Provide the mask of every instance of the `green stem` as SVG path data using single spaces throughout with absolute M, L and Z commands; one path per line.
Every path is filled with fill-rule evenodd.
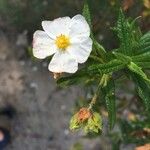
M 92 55 L 90 55 L 90 58 L 101 63 L 104 63 L 104 61 L 100 58 L 96 56 Z
M 99 90 L 101 86 L 101 82 L 99 82 L 98 86 L 94 95 L 89 105 L 89 108 L 87 109 L 92 109 L 93 106 L 96 102 L 98 96 Z

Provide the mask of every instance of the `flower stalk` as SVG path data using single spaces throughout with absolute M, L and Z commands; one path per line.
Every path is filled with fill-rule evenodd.
M 95 93 L 89 105 L 88 109 L 91 110 L 95 104 L 97 100 L 99 91 L 101 87 L 101 79 L 98 85 Z

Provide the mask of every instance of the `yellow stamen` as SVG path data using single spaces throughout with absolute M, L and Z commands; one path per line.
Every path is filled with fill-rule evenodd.
M 55 43 L 59 49 L 65 50 L 70 44 L 70 40 L 69 37 L 66 36 L 61 34 L 61 35 L 57 37 Z

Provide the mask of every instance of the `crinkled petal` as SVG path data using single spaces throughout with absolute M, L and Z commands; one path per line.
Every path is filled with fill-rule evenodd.
M 74 73 L 76 72 L 78 68 L 78 64 L 76 60 L 67 52 L 57 52 L 53 57 L 49 65 L 49 70 L 52 72 L 59 73 L 61 72 Z
M 43 59 L 53 54 L 57 51 L 57 48 L 54 42 L 54 40 L 53 40 L 43 31 L 39 31 L 41 30 L 37 31 L 36 31 L 33 36 L 33 55 L 38 58 L 41 59 Z
M 86 40 L 81 43 L 76 44 L 78 43 L 72 44 L 70 45 L 67 50 L 73 57 L 74 58 L 76 59 L 78 63 L 84 63 L 88 58 L 92 50 L 92 42 L 91 38 L 87 38 Z
M 62 34 L 64 35 L 68 35 L 69 33 L 69 27 L 71 19 L 70 17 L 61 17 L 63 18 L 58 18 L 52 21 L 42 21 L 42 26 L 45 31 L 51 38 L 56 39 L 56 37 Z
M 83 16 L 81 15 L 77 15 L 75 16 L 71 19 L 70 30 L 69 34 L 72 39 L 72 41 L 77 42 L 75 41 L 79 42 L 77 41 L 82 41 L 86 38 L 90 36 L 90 28 L 87 22 Z

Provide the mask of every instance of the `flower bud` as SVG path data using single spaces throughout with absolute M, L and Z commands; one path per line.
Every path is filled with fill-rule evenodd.
M 80 109 L 79 112 L 76 113 L 71 119 L 70 124 L 70 128 L 71 130 L 75 130 L 80 128 L 85 129 L 83 130 L 87 133 L 90 132 L 94 132 L 98 133 L 102 128 L 102 121 L 101 117 L 98 113 L 94 112 L 93 112 L 89 109 L 85 107 L 84 107 Z
M 82 122 L 83 122 L 90 118 L 92 114 L 90 110 L 87 108 L 81 108 L 77 114 L 77 119 L 79 123 Z

